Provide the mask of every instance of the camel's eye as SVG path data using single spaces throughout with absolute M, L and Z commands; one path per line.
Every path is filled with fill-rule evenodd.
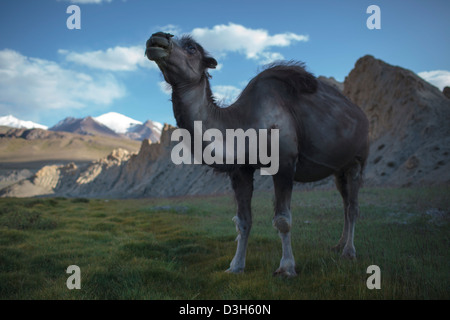
M 186 49 L 188 53 L 192 54 L 196 53 L 197 49 L 196 49 L 195 45 L 188 43 L 187 45 L 186 43 L 185 49 Z

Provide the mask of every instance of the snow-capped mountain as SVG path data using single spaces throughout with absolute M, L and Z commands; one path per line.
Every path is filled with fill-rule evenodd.
M 131 139 L 136 140 L 150 139 L 153 143 L 159 141 L 159 140 L 163 126 L 161 123 L 154 121 L 149 120 L 144 123 L 126 116 L 122 114 L 115 112 L 110 112 L 93 118 L 98 122 L 106 126 L 116 133 L 124 135 Z
M 46 126 L 30 121 L 25 121 L 18 119 L 11 115 L 0 117 L 0 126 L 6 126 L 16 128 L 22 128 L 31 129 L 36 128 L 53 131 L 62 131 L 76 133 L 86 135 L 99 135 L 120 138 L 127 138 L 140 141 L 144 139 L 149 139 L 153 142 L 159 141 L 163 126 L 160 122 L 148 120 L 144 123 L 116 112 L 110 112 L 96 117 L 92 117 L 78 118 L 68 117 L 60 121 L 55 125 L 50 128 Z
M 163 125 L 154 121 L 148 120 L 144 123 L 116 112 L 111 112 L 95 117 L 75 118 L 71 117 L 65 118 L 49 129 L 52 131 L 63 131 L 87 135 L 100 135 L 121 138 L 127 138 L 140 141 L 144 139 L 149 139 L 153 142 L 159 141 Z
M 98 122 L 99 122 L 108 127 L 112 130 L 117 133 L 124 133 L 128 132 L 130 128 L 136 125 L 140 125 L 143 123 L 139 121 L 126 116 L 116 112 L 110 112 L 93 118 Z
M 30 121 L 26 121 L 18 119 L 11 115 L 6 116 L 0 117 L 0 125 L 2 126 L 6 126 L 16 128 L 23 128 L 30 129 L 35 128 L 46 129 L 49 127 Z

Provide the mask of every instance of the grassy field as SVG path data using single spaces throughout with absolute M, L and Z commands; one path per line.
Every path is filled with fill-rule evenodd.
M 343 218 L 340 195 L 335 191 L 295 192 L 292 200 L 293 221 L 292 240 L 298 275 L 294 278 L 273 277 L 272 273 L 278 266 L 281 255 L 281 244 L 275 229 L 271 226 L 272 212 L 272 193 L 256 193 L 253 201 L 254 223 L 249 243 L 246 272 L 239 275 L 231 275 L 223 272 L 229 265 L 235 251 L 235 228 L 231 219 L 234 215 L 235 205 L 231 195 L 186 198 L 125 200 L 47 198 L 43 199 L 0 199 L 0 299 L 450 299 L 450 251 L 449 230 L 450 187 L 429 188 L 382 189 L 366 188 L 361 190 L 360 204 L 361 214 L 356 227 L 355 245 L 358 257 L 356 261 L 342 260 L 338 254 L 329 250 L 337 241 L 341 233 Z M 66 270 L 69 265 L 78 265 L 81 271 L 81 290 L 69 290 L 66 286 L 67 275 Z M 381 270 L 381 289 L 368 290 L 366 268 L 371 265 L 378 265 Z

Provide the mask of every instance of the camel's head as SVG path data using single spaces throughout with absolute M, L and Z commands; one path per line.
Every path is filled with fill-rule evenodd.
M 202 47 L 189 36 L 185 36 L 180 39 L 174 39 L 172 34 L 159 32 L 152 35 L 146 44 L 146 56 L 151 60 L 156 62 L 163 74 L 166 81 L 173 86 L 199 82 L 207 73 L 207 68 L 215 68 L 217 65 L 217 61 L 208 55 Z

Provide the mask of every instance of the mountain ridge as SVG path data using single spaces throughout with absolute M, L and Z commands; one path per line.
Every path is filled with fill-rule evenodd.
M 118 138 L 121 136 L 115 132 L 108 127 L 97 121 L 92 117 L 88 116 L 89 117 L 81 118 L 67 117 L 48 129 L 50 131 L 59 131 L 66 132 L 75 133 L 83 135 L 100 135 Z
M 29 121 L 19 119 L 11 115 L 0 117 L 0 126 L 21 129 L 32 129 L 37 128 L 45 130 L 67 132 L 76 133 L 86 135 L 100 135 L 118 138 L 128 138 L 134 140 L 141 141 L 144 139 L 149 139 L 153 142 L 159 141 L 163 125 L 155 120 L 146 120 L 144 123 L 117 112 L 109 112 L 96 117 L 88 116 L 83 118 L 67 117 L 50 127 Z
M 126 133 L 130 127 L 137 125 L 142 125 L 142 122 L 131 118 L 122 114 L 115 112 L 109 112 L 93 118 L 98 122 L 101 123 L 117 133 Z

